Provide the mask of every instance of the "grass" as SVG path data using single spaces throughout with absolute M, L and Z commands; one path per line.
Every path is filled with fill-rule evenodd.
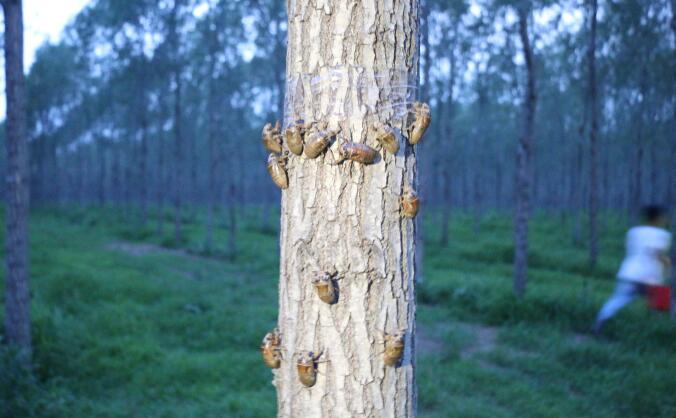
M 261 337 L 276 322 L 278 246 L 275 232 L 261 226 L 256 214 L 240 222 L 237 257 L 232 261 L 219 247 L 205 256 L 201 218 L 187 219 L 185 242 L 174 243 L 168 223 L 165 236 L 156 236 L 154 223 L 141 230 L 112 210 L 72 210 L 68 212 L 35 212 L 31 218 L 31 280 L 36 369 L 31 374 L 21 372 L 8 349 L 0 348 L 0 417 L 146 417 L 275 417 L 276 401 L 269 371 L 262 365 L 257 348 Z M 649 417 L 676 416 L 676 400 L 673 396 L 676 365 L 676 326 L 663 315 L 650 312 L 640 302 L 623 311 L 608 328 L 605 339 L 592 339 L 585 334 L 596 311 L 612 288 L 614 271 L 621 257 L 624 221 L 608 216 L 603 232 L 603 256 L 595 269 L 587 265 L 585 250 L 572 244 L 570 220 L 537 215 L 532 225 L 531 269 L 526 297 L 519 301 L 511 293 L 511 226 L 509 218 L 489 213 L 476 232 L 471 217 L 455 212 L 451 226 L 451 243 L 447 249 L 436 245 L 437 224 L 426 218 L 425 276 L 418 288 L 418 321 L 421 341 L 418 355 L 419 417 Z M 214 240 L 224 248 L 227 238 L 225 228 L 219 228 Z

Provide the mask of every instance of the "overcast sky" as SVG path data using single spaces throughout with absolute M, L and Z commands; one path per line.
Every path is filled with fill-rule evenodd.
M 66 25 L 90 0 L 24 0 L 25 52 L 24 56 L 26 73 L 34 61 L 35 53 L 41 44 L 48 40 L 53 42 L 57 41 L 62 30 Z M 3 94 L 0 95 L 0 119 L 4 119 L 5 115 L 4 70 L 0 72 L 0 84 Z M 4 16 L 1 23 L 4 25 Z M 4 67 L 4 60 L 2 64 Z

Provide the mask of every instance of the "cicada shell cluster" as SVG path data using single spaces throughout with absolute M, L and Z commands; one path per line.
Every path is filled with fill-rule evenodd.
M 401 331 L 391 334 L 385 334 L 385 343 L 384 341 L 385 349 L 383 355 L 383 360 L 385 365 L 390 366 L 396 366 L 400 361 L 404 351 L 405 345 L 405 331 Z
M 271 153 L 268 158 L 267 165 L 267 169 L 273 181 L 276 185 L 282 189 L 288 188 L 288 176 L 286 170 L 286 166 L 285 157 L 281 157 Z
M 305 138 L 305 145 L 304 150 L 306 157 L 313 159 L 318 157 L 320 155 L 327 149 L 331 142 L 332 137 L 335 136 L 335 132 L 327 130 L 328 125 L 325 123 L 313 123 Z
M 313 278 L 312 282 L 316 290 L 318 297 L 324 302 L 328 304 L 333 304 L 337 302 L 338 296 L 338 292 L 336 288 L 335 282 L 331 274 L 324 272 L 320 272 Z
M 300 382 L 307 387 L 315 386 L 317 374 L 317 361 L 322 354 L 316 355 L 311 351 L 304 351 L 298 354 L 297 369 Z
M 300 156 L 303 152 L 304 143 L 303 138 L 305 134 L 306 128 L 305 124 L 303 120 L 297 120 L 288 127 L 284 132 L 284 136 L 286 144 L 289 150 L 294 154 Z
M 270 123 L 267 123 L 264 127 L 262 133 L 262 141 L 264 146 L 269 152 L 277 154 L 282 154 L 282 137 L 280 131 L 280 122 L 278 121 L 274 126 Z
M 281 363 L 281 336 L 278 329 L 276 327 L 274 330 L 266 334 L 262 341 L 261 348 L 261 353 L 264 361 L 267 366 L 273 369 L 279 368 Z
M 409 141 L 411 145 L 417 144 L 422 138 L 431 122 L 431 114 L 429 105 L 425 103 L 415 102 L 413 105 L 413 111 L 414 119 L 409 129 Z
M 404 217 L 409 218 L 414 218 L 417 214 L 419 209 L 420 201 L 418 196 L 416 192 L 411 188 L 407 186 L 404 190 L 403 196 L 401 198 L 401 210 Z
M 399 150 L 399 143 L 393 128 L 379 121 L 376 121 L 373 126 L 375 133 L 376 140 L 378 141 L 385 150 L 392 154 L 396 154 Z
M 342 162 L 346 159 L 364 164 L 370 164 L 374 162 L 378 154 L 375 149 L 365 144 L 352 142 L 345 142 L 341 144 L 339 151 L 340 153 L 340 161 Z

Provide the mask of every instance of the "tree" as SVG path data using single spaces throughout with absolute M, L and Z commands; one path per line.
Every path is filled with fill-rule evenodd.
M 279 417 L 338 417 L 361 416 L 414 417 L 416 396 L 414 382 L 415 356 L 415 228 L 413 220 L 402 217 L 401 202 L 403 191 L 408 187 L 416 188 L 416 149 L 406 142 L 409 85 L 417 69 L 418 0 L 399 0 L 384 3 L 374 0 L 364 0 L 356 8 L 354 3 L 338 2 L 317 9 L 307 1 L 289 2 L 286 120 L 326 121 L 329 131 L 339 132 L 326 154 L 315 159 L 290 155 L 287 165 L 289 186 L 282 194 L 280 285 L 278 326 L 281 332 L 281 367 L 275 371 Z M 348 140 L 378 148 L 378 158 L 372 165 L 348 160 L 339 165 L 338 151 Z M 380 148 L 370 130 L 376 119 L 395 128 L 400 147 L 396 156 Z M 384 361 L 384 340 L 393 341 L 401 330 L 405 348 L 399 364 L 389 367 Z M 325 279 L 326 287 L 337 286 L 338 302 L 329 305 L 319 298 L 312 283 L 313 278 Z M 308 360 L 310 374 L 315 360 L 318 371 L 315 384 L 309 388 L 299 381 L 298 360 Z M 308 359 L 307 351 L 314 351 L 312 359 Z
M 534 59 L 528 32 L 528 23 L 530 11 L 523 5 L 517 8 L 519 32 L 526 68 L 526 86 L 523 104 L 523 124 L 522 131 L 517 148 L 517 168 L 515 222 L 514 226 L 515 246 L 514 269 L 514 290 L 518 296 L 522 296 L 525 291 L 527 278 L 528 238 L 528 225 L 530 214 L 530 190 L 532 182 L 531 157 L 537 96 L 536 96 Z
M 590 149 L 589 222 L 589 260 L 592 265 L 596 264 L 598 256 L 598 231 L 597 218 L 599 194 L 599 189 L 598 168 L 599 164 L 598 135 L 598 113 L 597 96 L 596 73 L 596 37 L 597 15 L 597 0 L 590 0 L 589 9 L 590 30 L 588 54 L 588 83 L 589 105 L 591 114 Z
M 174 157 L 173 159 L 174 167 L 172 180 L 174 184 L 174 240 L 178 246 L 183 241 L 182 218 L 182 201 L 185 182 L 183 169 L 185 164 L 182 125 L 182 63 L 179 54 L 178 16 L 183 0 L 175 0 L 172 10 L 169 16 L 168 31 L 168 42 L 171 48 L 170 54 L 171 58 L 172 78 L 174 89 L 173 130 L 174 128 Z
M 21 0 L 3 0 L 2 4 L 5 22 L 5 66 L 7 109 L 6 142 L 7 165 L 6 176 L 7 181 L 6 198 L 6 265 L 7 271 L 5 283 L 5 331 L 7 342 L 19 348 L 22 352 L 26 362 L 30 362 L 32 352 L 28 263 L 28 234 L 27 227 L 28 205 L 28 161 L 26 127 L 25 81 L 23 69 L 23 14 Z

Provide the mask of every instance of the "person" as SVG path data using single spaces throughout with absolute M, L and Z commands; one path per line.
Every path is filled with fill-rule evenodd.
M 645 224 L 633 227 L 626 234 L 626 255 L 618 271 L 616 287 L 613 293 L 600 310 L 592 327 L 592 332 L 598 336 L 605 323 L 621 309 L 637 298 L 646 294 L 649 286 L 660 285 L 671 266 L 668 252 L 671 242 L 671 235 L 666 229 L 668 222 L 666 209 L 657 205 L 643 207 L 642 214 Z

